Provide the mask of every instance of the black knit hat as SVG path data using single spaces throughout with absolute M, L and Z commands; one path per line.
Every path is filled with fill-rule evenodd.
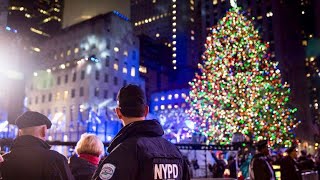
M 15 123 L 18 127 L 20 129 L 36 126 L 45 125 L 47 126 L 47 129 L 50 129 L 52 124 L 50 120 L 44 115 L 38 112 L 31 111 L 27 111 L 21 115 L 16 119 Z
M 289 154 L 294 151 L 296 151 L 297 146 L 296 145 L 292 145 L 290 148 L 286 149 L 286 152 Z
M 129 84 L 129 85 L 122 87 L 119 92 L 117 97 L 118 103 L 120 110 L 125 116 L 130 117 L 141 117 L 144 113 L 144 109 L 146 105 L 146 100 L 144 91 L 138 86 L 137 85 Z
M 118 98 L 118 103 L 119 107 L 124 108 L 130 108 L 139 106 L 144 105 L 142 106 L 146 105 L 146 100 L 145 95 L 143 91 L 139 86 L 131 84 L 128 85 L 123 87 L 122 87 L 119 92 L 118 95 L 117 100 Z
M 258 141 L 255 145 L 255 146 L 257 149 L 259 151 L 266 147 L 267 147 L 268 141 L 266 140 L 262 140 Z

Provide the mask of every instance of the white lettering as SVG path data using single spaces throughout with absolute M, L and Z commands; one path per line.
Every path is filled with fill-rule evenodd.
M 163 170 L 164 174 L 164 178 L 167 179 L 167 163 L 166 165 L 162 164 L 160 165 Z
M 154 167 L 154 179 L 162 179 L 162 175 L 161 166 L 163 164 L 155 164 Z
M 173 166 L 173 178 L 177 178 L 178 176 L 178 166 L 175 164 L 171 165 Z
M 168 178 L 170 178 L 172 173 L 173 173 L 172 164 L 167 164 L 168 168 Z
M 154 164 L 154 178 L 155 180 L 162 179 L 176 179 L 178 177 L 179 173 L 179 169 L 177 164 Z

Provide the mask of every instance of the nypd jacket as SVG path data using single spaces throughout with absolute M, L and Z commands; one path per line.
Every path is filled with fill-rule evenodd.
M 259 153 L 255 155 L 254 156 L 251 161 L 249 168 L 250 178 L 252 180 L 275 180 L 275 174 L 273 169 L 271 165 L 267 160 L 266 156 L 260 153 Z
M 67 159 L 62 155 L 55 151 L 49 150 L 50 146 L 44 141 L 38 138 L 27 135 L 16 137 L 10 152 L 3 156 L 4 160 L 0 166 L 0 179 L 7 180 L 16 180 L 20 179 L 29 180 L 66 180 L 73 179 L 73 177 L 67 163 Z
M 115 180 L 153 180 L 160 179 L 185 180 L 190 179 L 188 170 L 188 166 L 182 155 L 175 145 L 162 138 L 164 132 L 159 122 L 152 120 L 145 120 L 131 123 L 123 127 L 111 143 L 108 149 L 109 155 L 99 166 L 92 179 L 97 180 L 104 180 L 108 179 Z

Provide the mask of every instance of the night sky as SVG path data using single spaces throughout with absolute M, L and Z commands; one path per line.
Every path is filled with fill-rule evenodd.
M 119 11 L 121 13 L 130 18 L 130 0 L 65 0 L 65 7 L 63 21 L 63 27 L 67 27 L 71 25 L 84 20 L 89 19 L 99 14 L 103 14 L 110 11 L 115 10 Z

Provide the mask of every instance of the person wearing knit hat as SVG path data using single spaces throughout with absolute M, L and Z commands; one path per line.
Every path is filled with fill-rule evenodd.
M 268 162 L 267 157 L 269 154 L 268 141 L 266 140 L 259 140 L 255 145 L 256 148 L 258 153 L 254 155 L 250 163 L 249 168 L 250 179 L 253 180 L 275 180 L 275 174 L 271 164 Z
M 118 107 L 116 107 L 115 112 L 120 120 L 121 120 L 124 126 L 111 142 L 108 148 L 108 153 L 110 153 L 99 166 L 92 178 L 95 180 L 131 180 L 154 179 L 168 179 L 185 180 L 190 179 L 189 172 L 188 163 L 176 146 L 166 140 L 162 136 L 164 133 L 163 129 L 159 122 L 155 120 L 145 120 L 149 110 L 143 90 L 138 85 L 129 84 L 129 85 L 122 87 L 119 91 L 117 99 L 118 101 Z
M 287 156 L 286 156 L 282 159 L 280 163 L 281 169 L 281 180 L 301 180 L 302 178 L 299 168 L 299 167 L 296 161 L 297 157 L 297 154 L 298 150 L 296 145 L 292 145 L 292 146 L 286 149 Z
M 46 141 L 47 129 L 51 128 L 51 121 L 44 115 L 38 112 L 31 111 L 27 111 L 17 118 L 15 122 L 18 128 L 18 137 L 14 141 L 9 153 L 5 154 L 3 157 L 4 160 L 1 164 L 0 169 L 1 175 L 0 179 L 40 179 L 44 180 L 49 179 L 70 179 L 74 179 L 68 166 L 67 159 L 62 155 L 55 151 L 50 150 L 51 147 L 49 145 Z

